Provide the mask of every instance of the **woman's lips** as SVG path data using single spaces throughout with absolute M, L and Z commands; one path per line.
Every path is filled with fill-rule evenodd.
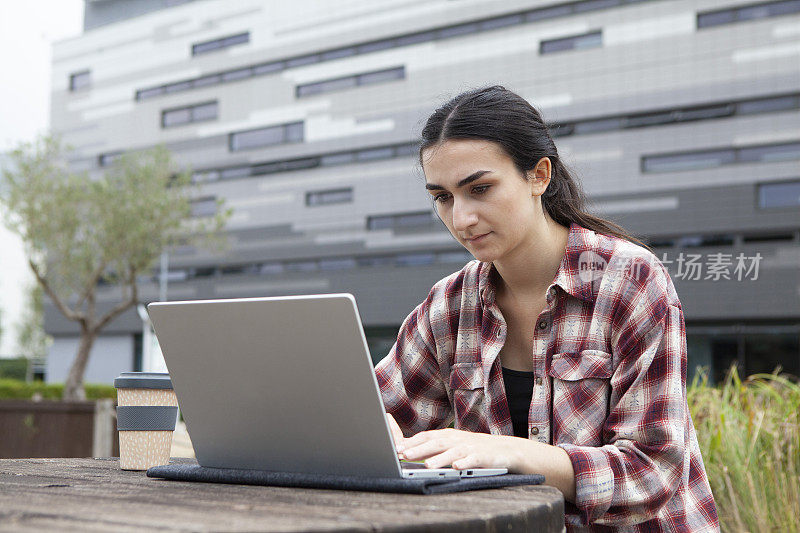
M 466 241 L 472 244 L 480 242 L 487 236 L 488 236 L 490 232 L 486 232 L 488 233 L 483 234 L 470 238 L 465 238 Z

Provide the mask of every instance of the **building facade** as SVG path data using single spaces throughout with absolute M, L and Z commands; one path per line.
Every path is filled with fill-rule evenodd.
M 800 2 L 724 0 L 434 1 L 255 1 L 141 2 L 134 13 L 130 1 L 88 0 L 84 34 L 55 44 L 53 55 L 52 128 L 76 148 L 71 167 L 96 176 L 121 153 L 164 143 L 203 186 L 193 208 L 195 217 L 212 214 L 220 197 L 235 211 L 228 225 L 230 248 L 224 255 L 187 247 L 170 252 L 166 274 L 168 300 L 346 292 L 356 295 L 375 361 L 387 352 L 402 320 L 425 296 L 433 283 L 471 260 L 436 218 L 424 188 L 415 147 L 424 120 L 437 105 L 465 89 L 500 83 L 533 102 L 550 124 L 561 156 L 581 180 L 594 213 L 619 223 L 648 243 L 668 268 L 685 309 L 690 367 L 705 366 L 717 378 L 735 361 L 747 373 L 770 371 L 777 365 L 800 375 Z M 142 320 L 133 310 L 112 323 L 90 360 L 91 375 L 100 382 L 141 366 Z M 61 381 L 74 351 L 75 327 L 49 306 L 45 322 L 56 343 L 51 347 L 48 380 Z M 158 300 L 158 267 L 141 290 L 144 300 Z M 112 306 L 119 293 L 109 286 L 99 297 L 102 306 Z

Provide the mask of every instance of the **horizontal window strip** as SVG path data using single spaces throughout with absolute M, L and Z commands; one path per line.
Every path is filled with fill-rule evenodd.
M 185 282 L 193 279 L 214 278 L 239 275 L 264 276 L 323 271 L 342 271 L 363 268 L 410 267 L 437 264 L 465 264 L 473 259 L 472 255 L 465 250 L 455 250 L 408 252 L 388 255 L 384 254 L 378 255 L 335 257 L 329 257 L 310 259 L 290 259 L 282 261 L 273 261 L 225 265 L 220 266 L 214 265 L 172 269 L 167 272 L 168 282 Z M 159 273 L 155 272 L 149 276 L 142 276 L 139 282 L 159 282 Z
M 662 109 L 641 113 L 617 115 L 570 122 L 563 122 L 549 125 L 552 137 L 559 137 L 666 125 L 738 116 L 789 111 L 800 109 L 800 93 L 792 93 L 752 98 L 728 102 L 718 102 L 684 108 Z
M 162 128 L 168 128 L 198 122 L 202 122 L 216 119 L 218 114 L 218 102 L 213 101 L 177 108 L 162 110 L 161 124 Z
M 192 178 L 193 182 L 200 183 L 231 179 L 235 179 L 321 167 L 335 166 L 360 162 L 411 156 L 415 156 L 419 145 L 415 143 L 404 143 L 402 144 L 367 148 L 320 155 L 314 155 L 296 159 L 262 162 L 249 165 L 199 170 L 193 173 Z
M 641 171 L 645 173 L 674 172 L 705 169 L 734 164 L 742 163 L 787 161 L 800 159 L 800 141 L 795 142 L 735 148 L 715 149 L 672 154 L 662 154 L 642 156 L 641 161 Z
M 311 191 L 306 193 L 306 206 L 312 206 L 329 205 L 334 204 L 349 203 L 353 202 L 353 188 L 342 188 L 337 189 L 318 191 Z
M 557 52 L 602 47 L 602 31 L 595 31 L 590 33 L 544 41 L 540 42 L 540 53 L 541 55 Z
M 366 268 L 416 267 L 437 264 L 464 264 L 474 259 L 470 253 L 463 249 L 444 249 L 432 251 L 428 249 L 390 254 L 339 256 L 316 258 L 299 258 L 224 265 L 208 265 L 170 269 L 167 274 L 170 281 L 181 282 L 197 279 L 244 275 L 257 276 L 266 276 L 325 271 L 337 271 Z M 763 234 L 699 234 L 658 237 L 641 237 L 651 248 L 672 248 L 729 247 L 758 242 L 796 242 L 797 235 L 789 230 L 777 233 Z M 158 270 L 153 270 L 149 276 L 142 276 L 139 282 L 159 282 Z M 764 185 L 790 185 L 800 189 L 800 180 L 781 184 L 777 183 Z
M 758 186 L 758 207 L 762 209 L 772 209 L 791 208 L 796 209 L 800 208 L 800 179 L 797 180 L 772 183 L 760 183 Z
M 402 66 L 393 68 L 375 71 L 299 85 L 296 88 L 296 96 L 301 97 L 342 90 L 390 81 L 400 80 L 405 78 L 405 68 Z
M 218 210 L 218 202 L 216 196 L 205 197 L 196 199 L 191 202 L 190 211 L 192 217 L 211 217 L 216 215 Z
M 183 91 L 258 76 L 270 74 L 291 68 L 328 61 L 426 42 L 454 38 L 516 25 L 520 25 L 634 4 L 657 1 L 659 0 L 584 0 L 496 16 L 464 23 L 440 27 L 424 31 L 346 46 L 314 53 L 247 66 L 164 85 L 136 90 L 135 100 L 143 100 L 179 91 Z M 587 36 L 571 43 L 572 49 L 578 49 L 596 46 L 597 36 Z
M 697 14 L 696 24 L 698 29 L 702 29 L 712 27 L 780 16 L 800 13 L 800 0 L 784 0 L 780 1 L 768 2 L 751 5 L 739 6 L 731 8 L 701 12 Z
M 367 230 L 380 230 L 389 229 L 393 230 L 403 228 L 425 227 L 434 225 L 439 220 L 432 211 L 419 211 L 421 212 L 400 213 L 381 215 L 375 215 L 367 217 Z
M 248 43 L 250 35 L 249 32 L 242 33 L 213 40 L 203 42 L 192 45 L 192 55 L 195 56 L 223 49 L 232 46 Z
M 304 138 L 304 126 L 303 121 L 238 132 L 233 132 L 229 134 L 229 151 L 234 152 L 255 149 L 263 147 L 296 142 L 302 142 Z

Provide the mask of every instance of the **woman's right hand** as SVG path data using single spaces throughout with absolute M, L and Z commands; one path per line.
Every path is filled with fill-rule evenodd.
M 391 414 L 386 413 L 386 417 L 388 422 L 393 439 L 395 446 L 399 445 L 403 442 L 404 438 L 402 431 L 397 423 Z

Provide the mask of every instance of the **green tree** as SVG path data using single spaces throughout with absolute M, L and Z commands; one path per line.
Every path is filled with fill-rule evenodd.
M 91 348 L 101 330 L 118 316 L 138 303 L 138 283 L 141 276 L 148 273 L 162 252 L 177 244 L 221 245 L 224 241 L 223 228 L 231 212 L 222 208 L 220 199 L 216 216 L 191 218 L 191 201 L 197 194 L 197 186 L 192 185 L 190 170 L 177 172 L 168 150 L 162 146 L 147 150 L 123 154 L 102 176 L 92 176 L 71 172 L 66 161 L 68 152 L 57 138 L 47 135 L 29 143 L 23 143 L 10 154 L 11 170 L 5 170 L 6 188 L 0 195 L 7 227 L 20 236 L 24 245 L 29 265 L 42 290 L 65 317 L 76 322 L 80 331 L 79 345 L 65 383 L 63 399 L 67 401 L 85 398 L 83 379 Z M 98 309 L 96 295 L 99 285 L 110 285 L 120 288 L 120 300 L 108 308 Z
M 41 284 L 35 282 L 28 291 L 28 300 L 25 308 L 21 314 L 17 329 L 17 342 L 21 355 L 29 359 L 44 359 L 47 354 L 47 350 L 53 339 L 44 331 L 44 292 Z

